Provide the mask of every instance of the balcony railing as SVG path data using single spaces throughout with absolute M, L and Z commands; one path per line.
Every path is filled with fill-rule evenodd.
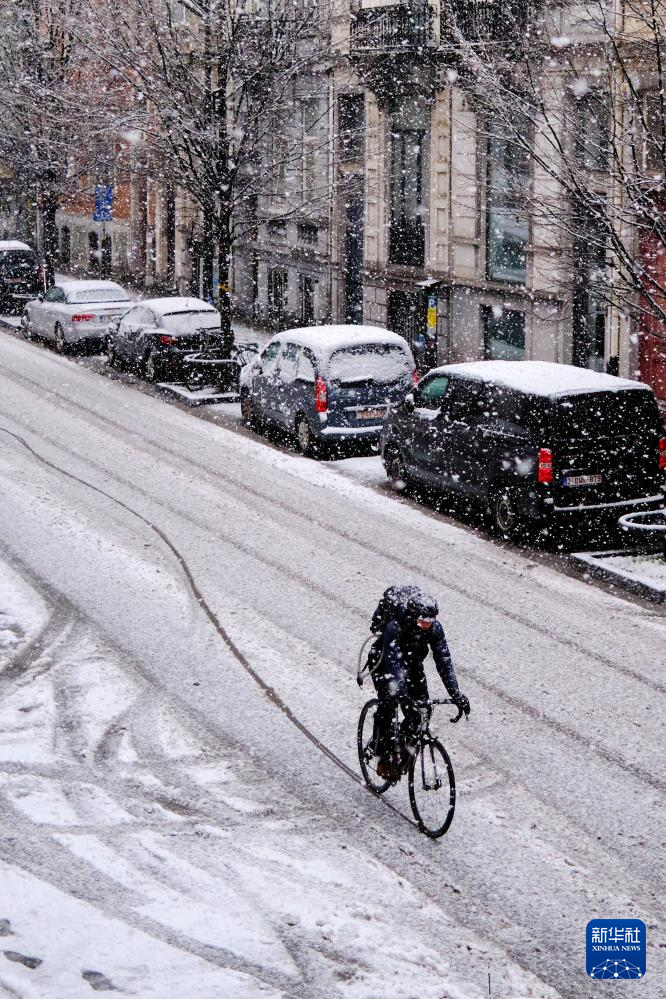
M 444 44 L 456 45 L 462 40 L 471 44 L 502 43 L 523 38 L 528 30 L 534 11 L 534 0 L 442 0 L 441 9 L 441 39 Z
M 350 54 L 397 52 L 412 52 L 424 48 L 433 41 L 433 10 L 426 4 L 420 3 L 402 3 L 382 8 L 364 8 L 358 11 L 351 23 L 350 34 Z

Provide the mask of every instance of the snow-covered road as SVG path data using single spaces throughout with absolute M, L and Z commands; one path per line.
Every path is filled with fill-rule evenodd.
M 666 878 L 664 617 L 602 592 L 368 488 L 332 470 L 162 404 L 158 398 L 13 338 L 0 335 L 0 663 L 0 936 L 0 988 L 13 995 L 66 999 L 111 986 L 129 995 L 213 999 L 232 996 L 379 997 L 583 997 L 608 993 L 615 986 L 587 983 L 584 956 L 585 925 L 590 918 L 632 916 L 647 923 L 649 996 L 666 996 L 663 895 Z M 391 810 L 356 783 L 355 723 L 364 697 L 355 684 L 356 659 L 376 599 L 395 581 L 419 582 L 439 597 L 462 688 L 473 702 L 470 724 L 450 727 L 443 713 L 437 725 L 451 750 L 460 792 L 456 817 L 444 841 L 432 844 L 410 824 L 404 787 L 390 793 Z M 307 739 L 295 721 L 304 724 L 329 755 Z

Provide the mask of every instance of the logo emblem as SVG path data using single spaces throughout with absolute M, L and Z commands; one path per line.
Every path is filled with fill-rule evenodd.
M 635 919 L 596 919 L 588 922 L 586 933 L 586 968 L 588 976 L 593 979 L 604 980 L 627 980 L 643 978 L 646 972 L 646 928 L 643 921 Z

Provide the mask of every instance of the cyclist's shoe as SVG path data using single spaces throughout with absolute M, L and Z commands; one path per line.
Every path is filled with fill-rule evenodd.
M 401 763 L 400 765 L 402 774 L 406 774 L 409 770 L 415 751 L 415 747 L 403 747 L 401 754 Z
M 380 759 L 377 765 L 377 775 L 384 780 L 395 782 L 399 780 L 402 774 L 402 769 L 391 761 L 386 759 Z

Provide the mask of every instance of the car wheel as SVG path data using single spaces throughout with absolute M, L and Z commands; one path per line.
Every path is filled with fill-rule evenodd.
M 69 345 L 65 338 L 64 332 L 60 324 L 56 324 L 54 333 L 56 351 L 63 356 L 69 352 Z
M 21 332 L 25 339 L 30 340 L 34 339 L 35 334 L 32 326 L 28 312 L 24 311 L 21 316 L 20 325 Z
M 391 452 L 386 463 L 386 472 L 391 487 L 397 491 L 405 491 L 409 485 L 409 478 L 407 473 L 403 455 L 399 452 Z
M 145 355 L 143 360 L 141 372 L 143 378 L 147 381 L 153 383 L 158 380 L 158 367 L 155 356 L 155 352 L 153 350 L 149 350 Z
M 109 338 L 106 345 L 107 361 L 110 367 L 118 368 L 120 365 L 116 347 L 112 338 Z
M 295 424 L 296 435 L 298 447 L 302 454 L 309 457 L 315 457 L 319 451 L 319 446 L 308 421 L 303 414 L 299 414 L 296 419 Z
M 241 392 L 240 400 L 241 416 L 244 424 L 257 432 L 260 428 L 260 422 L 257 417 L 252 399 L 249 391 L 245 390 Z
M 515 491 L 508 487 L 504 486 L 495 490 L 491 496 L 490 511 L 491 525 L 494 531 L 505 539 L 515 538 L 521 529 L 522 523 L 519 507 L 516 498 Z

